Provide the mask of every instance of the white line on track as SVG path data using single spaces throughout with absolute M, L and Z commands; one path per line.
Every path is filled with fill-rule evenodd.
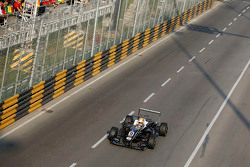
M 104 136 L 93 145 L 92 144 L 91 148 L 94 149 L 102 142 L 106 139 L 107 139 L 108 135 L 109 134 L 105 134 Z
M 234 18 L 233 21 L 236 21 L 237 19 L 238 18 Z
M 87 88 L 96 82 L 100 80 L 110 74 L 114 71 L 115 71 L 121 67 L 125 65 L 136 58 L 137 58 L 142 54 L 159 44 L 164 41 L 170 39 L 171 35 L 171 34 L 165 38 L 162 39 L 158 41 L 154 44 L 153 44 L 147 48 L 140 52 L 136 55 L 118 65 L 109 71 L 105 73 L 99 77 L 90 82 L 82 87 L 76 90 L 76 91 L 69 95 L 61 99 L 61 100 L 47 108 L 47 110 L 49 110 L 68 99 L 72 96 Z M 8 136 L 24 126 L 46 113 L 46 111 L 41 111 L 41 112 L 16 127 L 12 129 L 0 136 L 0 140 Z M 177 31 L 175 32 L 178 32 L 184 29 L 184 26 Z
M 177 70 L 177 73 L 180 73 L 184 68 L 184 66 L 183 66 Z
M 189 62 L 191 62 L 197 57 L 193 56 L 190 60 L 189 58 Z
M 74 167 L 78 164 L 76 163 L 74 163 L 70 165 L 70 167 Z
M 165 81 L 161 86 L 162 87 L 166 86 L 165 85 L 171 81 L 171 78 L 167 78 L 169 79 Z
M 248 7 L 245 9 L 249 9 L 249 5 Z
M 216 35 L 216 39 L 217 38 L 222 34 L 220 33 Z
M 242 12 L 243 13 L 247 12 L 246 11 L 245 8 Z
M 232 24 L 232 22 L 231 22 L 227 25 L 231 26 Z
M 135 112 L 136 111 L 132 111 L 127 115 L 133 115 Z M 120 122 L 122 124 L 125 120 L 125 116 Z
M 240 17 L 242 15 L 241 12 L 238 16 Z
M 152 93 L 142 102 L 146 103 L 156 94 L 154 93 Z
M 203 48 L 198 52 L 201 53 L 207 48 Z
M 214 41 L 215 40 L 212 40 L 207 44 L 211 45 Z
M 207 128 L 204 133 L 199 142 L 195 148 L 187 161 L 184 166 L 185 167 L 189 167 L 192 161 L 197 153 L 199 149 L 202 145 L 206 137 L 209 133 L 211 129 L 220 115 L 224 108 L 228 102 L 230 98 L 240 81 L 246 72 L 249 67 L 250 63 L 250 59 L 249 59 L 246 65 L 238 78 L 231 89 L 227 96 L 220 107 L 216 114 Z
M 222 31 L 223 31 L 223 32 L 227 30 L 226 26 Z

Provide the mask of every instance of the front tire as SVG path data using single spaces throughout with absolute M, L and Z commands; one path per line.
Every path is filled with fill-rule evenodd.
M 120 130 L 116 127 L 112 127 L 109 132 L 108 135 L 108 139 L 111 140 L 117 137 L 118 133 L 118 130 Z
M 159 127 L 159 135 L 162 136 L 166 136 L 168 132 L 168 124 L 166 123 L 161 123 Z

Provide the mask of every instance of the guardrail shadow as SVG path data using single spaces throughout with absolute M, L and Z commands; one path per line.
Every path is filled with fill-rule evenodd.
M 224 100 L 225 100 L 227 96 L 226 94 L 220 87 L 216 82 L 209 74 L 199 63 L 199 62 L 194 59 L 193 62 L 193 63 L 196 67 L 203 75 L 208 81 L 215 89 Z M 232 102 L 229 97 L 227 104 L 233 111 L 241 121 L 248 130 L 250 130 L 250 123 L 249 121 L 244 115 Z M 174 36 L 173 39 L 176 43 L 178 47 L 182 50 L 187 58 L 190 59 L 193 57 L 187 50 Z
M 195 31 L 205 33 L 212 34 L 216 34 L 221 33 L 221 35 L 229 35 L 238 37 L 245 38 L 249 39 L 250 37 L 250 36 L 243 35 L 234 33 L 225 32 L 221 31 L 216 28 L 207 26 L 203 26 L 194 24 L 188 24 L 190 25 L 186 25 L 187 29 L 191 31 Z

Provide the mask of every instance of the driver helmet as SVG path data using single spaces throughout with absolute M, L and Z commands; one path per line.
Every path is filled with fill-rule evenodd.
M 138 124 L 143 125 L 144 125 L 144 118 L 140 117 L 138 121 Z

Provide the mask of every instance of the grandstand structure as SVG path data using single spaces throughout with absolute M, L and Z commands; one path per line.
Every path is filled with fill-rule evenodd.
M 46 12 L 41 16 L 37 16 L 36 11 L 29 12 L 30 15 L 25 15 L 14 24 L 8 24 L 1 27 L 0 40 L 0 101 L 12 96 L 17 93 L 23 92 L 35 84 L 54 76 L 57 72 L 68 69 L 81 61 L 89 58 L 98 52 L 103 51 L 114 45 L 118 44 L 122 41 L 130 38 L 137 33 L 145 31 L 146 28 L 152 27 L 159 23 L 165 18 L 174 16 L 178 10 L 185 10 L 184 3 L 188 7 L 198 3 L 202 0 L 178 0 L 175 4 L 173 0 L 88 0 L 86 1 L 79 1 L 69 6 L 65 5 Z

